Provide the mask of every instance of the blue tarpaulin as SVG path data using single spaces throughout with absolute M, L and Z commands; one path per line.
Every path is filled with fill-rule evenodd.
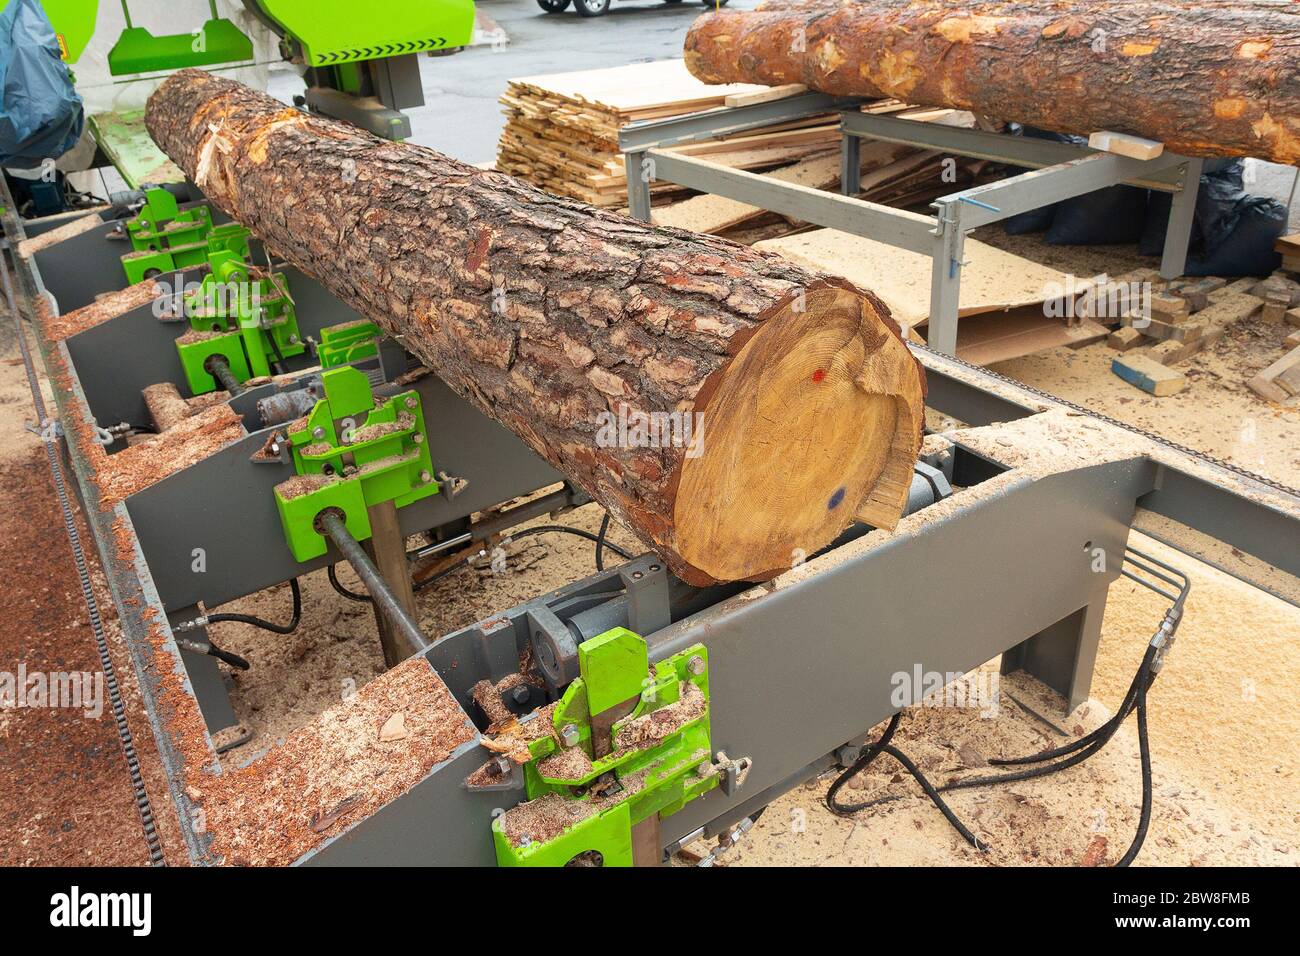
M 57 158 L 74 146 L 80 137 L 84 126 L 82 101 L 75 91 L 52 27 L 38 0 L 12 0 L 0 15 L 0 79 L 4 98 L 0 105 L 0 165 L 26 169 L 40 166 L 43 160 Z

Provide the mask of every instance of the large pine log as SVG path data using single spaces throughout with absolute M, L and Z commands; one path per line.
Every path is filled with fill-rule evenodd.
M 803 84 L 815 90 L 838 95 L 891 96 L 913 104 L 952 107 L 1061 132 L 1085 135 L 1098 130 L 1118 130 L 1163 142 L 1172 151 L 1194 156 L 1252 156 L 1290 164 L 1300 162 L 1300 19 L 1286 4 L 1222 2 L 1211 0 L 1023 0 L 976 2 L 949 0 L 825 0 L 802 4 L 785 1 L 752 11 L 710 12 L 693 23 L 685 43 L 686 65 L 695 76 L 709 83 Z
M 905 503 L 923 423 L 924 376 L 884 305 L 869 292 L 724 240 L 652 226 L 542 192 L 507 175 L 476 169 L 422 147 L 382 140 L 348 125 L 304 114 L 238 84 L 195 69 L 175 73 L 150 97 L 145 121 L 154 140 L 221 208 L 345 302 L 382 325 L 459 393 L 505 426 L 606 506 L 689 583 L 765 579 L 823 547 L 857 517 L 892 528 Z M 670 413 L 694 429 L 688 444 L 683 428 L 648 448 L 642 415 Z M 611 428 L 611 414 L 632 428 Z

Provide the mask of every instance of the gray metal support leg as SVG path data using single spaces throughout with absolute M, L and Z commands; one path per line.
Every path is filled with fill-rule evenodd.
M 1168 280 L 1184 275 L 1203 163 L 1203 159 L 1193 158 L 1187 161 L 1183 176 L 1183 187 L 1179 192 L 1173 193 L 1160 270 L 1160 275 Z
M 646 153 L 642 151 L 625 153 L 625 166 L 629 204 L 629 213 L 632 218 L 647 222 L 651 221 L 650 183 L 653 179 L 653 165 L 646 163 Z
M 1016 670 L 1024 670 L 1067 698 L 1065 713 L 1069 713 L 1088 698 L 1099 644 L 1106 597 L 1104 590 L 1088 605 L 1004 653 L 1001 662 L 1001 674 L 1008 674 Z
M 846 196 L 854 196 L 860 191 L 861 181 L 860 138 L 842 131 L 841 156 L 841 193 Z
M 950 355 L 956 355 L 960 284 L 964 239 L 956 204 L 936 204 L 938 223 L 932 249 L 932 278 L 929 317 L 926 339 L 930 347 Z
M 207 654 L 193 652 L 182 647 L 180 653 L 192 689 L 210 734 L 215 734 L 239 723 L 230 701 L 225 679 L 215 658 Z M 201 615 L 196 604 L 171 612 L 168 617 L 171 624 L 197 618 Z M 206 628 L 200 628 L 183 635 L 207 642 Z

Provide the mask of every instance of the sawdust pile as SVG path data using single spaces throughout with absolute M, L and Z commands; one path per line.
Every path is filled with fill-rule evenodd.
M 446 687 L 424 658 L 415 658 L 392 669 L 252 763 L 213 779 L 206 792 L 190 793 L 207 815 L 216 850 L 232 865 L 286 865 L 406 791 L 463 744 L 475 738 L 475 731 Z M 406 734 L 394 740 L 381 740 L 381 730 L 400 712 Z
M 214 406 L 180 422 L 165 433 L 100 459 L 95 471 L 103 505 L 110 506 L 141 490 L 206 458 L 228 444 L 244 436 L 242 420 L 229 406 L 224 404 Z
M 54 340 L 62 340 L 125 314 L 135 309 L 155 301 L 161 293 L 158 283 L 151 278 L 98 299 L 91 303 L 64 315 L 54 317 L 45 323 L 47 335 Z

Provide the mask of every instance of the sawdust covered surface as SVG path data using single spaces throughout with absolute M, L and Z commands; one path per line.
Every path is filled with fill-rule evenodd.
M 287 865 L 405 792 L 476 734 L 458 704 L 425 659 L 415 658 L 392 669 L 252 763 L 211 781 L 210 794 L 200 793 L 196 799 L 207 813 L 216 851 L 233 865 Z M 380 741 L 380 728 L 398 712 L 403 715 L 406 734 L 397 740 Z
M 46 332 L 51 339 L 59 341 L 94 327 L 156 300 L 161 293 L 157 283 L 152 278 L 110 294 L 70 313 L 52 318 L 46 323 Z
M 78 218 L 33 238 L 21 240 L 18 245 L 18 253 L 20 257 L 27 259 L 52 246 L 106 224 L 97 213 Z
M 615 745 L 618 749 L 633 748 L 641 749 L 656 746 L 669 736 L 704 714 L 706 703 L 703 693 L 691 682 L 682 683 L 679 700 L 636 718 L 620 728 L 616 736 Z
M 593 764 L 586 752 L 579 747 L 571 747 L 552 754 L 537 763 L 536 769 L 542 776 L 553 779 L 570 780 L 581 780 L 593 771 Z
M 565 799 L 552 792 L 541 797 L 515 806 L 501 817 L 503 831 L 512 846 L 519 847 L 532 843 L 550 840 L 591 816 L 599 808 L 594 802 Z
M 99 458 L 96 475 L 103 505 L 108 507 L 143 489 L 204 459 L 226 445 L 242 437 L 244 433 L 241 419 L 229 406 L 222 404 L 205 410 L 183 421 L 152 440 L 133 445 L 116 454 Z

